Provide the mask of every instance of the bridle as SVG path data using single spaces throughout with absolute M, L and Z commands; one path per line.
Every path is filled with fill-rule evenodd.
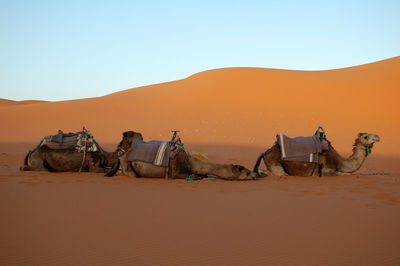
M 125 154 L 126 152 L 123 148 L 119 147 L 117 149 L 117 153 L 118 157 L 119 157 Z

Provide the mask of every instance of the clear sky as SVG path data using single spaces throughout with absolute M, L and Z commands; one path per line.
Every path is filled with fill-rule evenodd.
M 400 55 L 400 0 L 326 1 L 322 0 L 310 1 L 237 1 L 233 0 L 225 1 L 212 0 L 158 1 L 146 0 L 134 1 L 88 1 L 64 1 L 40 0 L 34 1 L 0 0 L 0 98 L 19 100 L 28 99 L 61 100 L 100 96 L 125 89 L 180 79 L 204 70 L 225 67 L 260 67 L 305 70 L 318 70 L 345 67 L 372 62 Z

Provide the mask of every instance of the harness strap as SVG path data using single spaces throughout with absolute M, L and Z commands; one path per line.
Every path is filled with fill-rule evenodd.
M 371 151 L 371 147 L 367 146 L 368 147 L 360 146 L 355 147 L 358 148 L 366 150 L 367 153 L 367 157 L 370 153 L 371 155 L 372 149 Z
M 317 131 L 316 129 L 315 135 L 319 137 L 320 141 L 326 140 L 326 135 L 324 129 L 323 130 L 322 126 L 319 125 Z
M 44 137 L 35 148 L 29 152 L 31 154 L 39 148 L 44 141 Z

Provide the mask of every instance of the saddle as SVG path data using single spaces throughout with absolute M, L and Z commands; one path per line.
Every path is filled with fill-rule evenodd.
M 280 147 L 281 151 L 281 156 L 282 160 L 293 161 L 308 162 L 317 163 L 319 155 L 328 148 L 325 144 L 326 143 L 322 143 L 319 137 L 315 135 L 308 137 L 301 137 L 291 138 L 281 133 L 277 135 L 277 143 Z
M 81 132 L 73 133 L 64 133 L 60 129 L 56 135 L 49 135 L 44 137 L 43 144 L 47 146 L 50 149 L 58 150 L 75 149 L 79 151 L 97 151 L 98 149 L 95 141 L 93 136 L 89 132 L 85 130 Z
M 154 140 L 153 141 L 145 142 L 139 139 L 133 139 L 131 146 L 131 151 L 128 157 L 128 161 L 140 161 L 148 163 L 153 163 L 151 164 L 164 167 L 168 167 L 169 164 L 170 154 L 172 146 L 172 142 L 170 141 L 166 142 Z

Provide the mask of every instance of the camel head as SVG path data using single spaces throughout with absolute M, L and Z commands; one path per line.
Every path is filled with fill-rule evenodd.
M 371 148 L 372 148 L 374 143 L 380 141 L 380 137 L 378 135 L 374 134 L 363 133 L 359 133 L 356 140 L 356 143 L 360 143 L 363 146 L 370 149 Z
M 143 137 L 141 133 L 132 131 L 127 131 L 123 133 L 123 138 L 118 146 L 117 151 L 119 154 L 120 155 L 121 155 L 127 151 L 130 147 L 132 143 L 133 139 L 139 138 L 137 139 L 143 140 Z
M 249 178 L 249 177 L 253 179 L 257 179 L 258 177 L 258 175 L 254 172 L 251 171 L 240 165 L 232 165 L 232 169 L 233 173 L 239 180 L 243 179 L 245 180 Z

